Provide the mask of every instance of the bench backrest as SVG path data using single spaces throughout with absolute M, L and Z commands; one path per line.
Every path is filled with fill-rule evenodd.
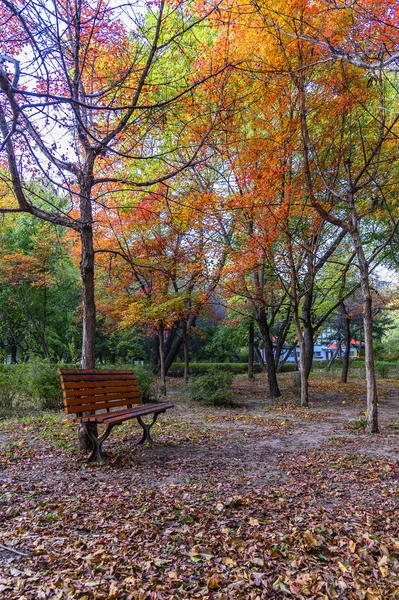
M 134 373 L 129 370 L 109 370 L 59 369 L 58 372 L 60 376 L 63 393 L 64 410 L 68 414 L 94 413 L 99 410 L 108 410 L 118 407 L 131 407 L 135 404 L 141 404 L 142 400 L 137 379 Z

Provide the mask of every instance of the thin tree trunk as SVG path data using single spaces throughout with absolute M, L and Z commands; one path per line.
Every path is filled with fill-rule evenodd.
M 356 229 L 352 234 L 354 240 L 358 259 L 361 279 L 361 289 L 364 303 L 363 314 L 365 353 L 366 385 L 367 393 L 367 420 L 366 431 L 370 433 L 378 433 L 378 409 L 377 405 L 378 401 L 374 359 L 373 348 L 373 328 L 372 299 L 369 278 L 369 268 L 358 233 Z
M 92 208 L 90 199 L 91 191 L 90 185 L 81 188 L 81 197 L 80 206 L 81 218 L 83 225 L 80 233 L 81 237 L 81 258 L 80 269 L 82 281 L 83 328 L 82 351 L 82 369 L 95 369 L 95 346 L 96 324 L 96 309 L 94 291 L 94 253 L 92 219 Z M 79 437 L 80 449 L 84 452 L 89 452 L 92 448 L 92 444 L 87 431 L 90 429 L 96 435 L 98 435 L 97 423 L 91 423 L 86 425 L 81 424 L 79 428 Z
M 165 367 L 164 344 L 164 328 L 162 324 L 159 329 L 158 335 L 159 339 L 160 357 L 160 374 L 161 380 L 160 391 L 163 396 L 166 396 L 167 392 L 166 391 L 166 372 Z
M 82 282 L 83 325 L 82 358 L 82 368 L 87 369 L 95 369 L 95 349 L 96 311 L 94 291 L 94 256 L 92 224 L 84 226 L 81 233 L 82 253 L 80 267 Z
M 15 345 L 11 345 L 11 349 L 10 347 L 11 353 L 11 362 L 12 364 L 16 364 L 17 362 L 17 346 Z
M 262 308 L 258 316 L 257 320 L 262 336 L 264 345 L 266 366 L 267 370 L 268 382 L 270 397 L 275 398 L 279 397 L 281 393 L 279 389 L 276 372 L 276 368 L 275 359 L 273 351 L 273 343 L 271 337 L 266 315 L 264 307 Z
M 344 319 L 344 330 L 345 350 L 343 358 L 343 361 L 341 377 L 341 383 L 347 383 L 348 377 L 349 364 L 350 348 L 351 335 L 350 328 L 350 319 L 346 311 L 344 303 L 342 303 L 341 307 Z
M 265 363 L 260 350 L 258 346 L 257 342 L 254 342 L 254 350 L 257 360 L 258 360 L 262 370 L 265 371 L 267 370 L 266 367 Z
M 312 329 L 311 325 L 304 321 L 303 322 L 303 330 L 304 352 L 304 357 L 305 373 L 307 378 L 309 378 L 313 363 L 314 347 L 314 338 Z
M 311 260 L 308 256 L 308 274 L 305 281 L 305 285 L 309 290 L 304 294 L 301 315 L 301 320 L 303 331 L 303 338 L 305 351 L 304 355 L 305 373 L 307 378 L 309 378 L 313 363 L 314 349 L 314 333 L 312 325 L 313 286 L 314 279 L 310 273 L 312 268 L 311 265 Z
M 301 387 L 301 406 L 308 406 L 309 402 L 309 393 L 308 376 L 306 372 L 305 345 L 304 339 L 303 337 L 297 308 L 293 306 L 293 317 L 297 340 L 300 352 L 299 363 L 299 368 Z
M 183 346 L 184 358 L 184 382 L 187 383 L 189 379 L 189 355 L 188 351 L 187 334 L 187 324 L 184 318 L 182 321 Z
M 249 323 L 248 340 L 248 378 L 250 381 L 254 379 L 254 323 L 252 318 Z
M 327 367 L 327 371 L 331 371 L 330 370 L 334 362 L 340 353 L 341 349 L 341 342 L 340 340 L 337 344 L 337 347 L 335 351 L 332 355 L 328 363 Z
M 287 361 L 292 352 L 293 353 L 295 362 L 297 365 L 296 346 L 296 342 L 294 345 L 287 350 L 286 351 L 283 357 L 279 362 L 277 368 L 277 372 L 281 372 L 280 371 L 283 366 Z
M 165 346 L 165 373 L 169 373 L 168 372 L 170 368 L 177 356 L 183 342 L 182 326 L 181 321 L 178 327 L 180 331 L 174 332 L 173 339 L 171 344 L 167 343 Z M 186 324 L 186 330 L 188 330 L 195 326 L 196 322 L 196 315 L 190 315 Z
M 151 341 L 150 362 L 150 366 L 151 370 L 154 375 L 158 372 L 159 368 L 160 360 L 159 341 L 159 337 L 156 333 L 152 337 Z

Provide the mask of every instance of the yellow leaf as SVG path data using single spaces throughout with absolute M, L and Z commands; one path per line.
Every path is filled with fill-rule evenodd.
M 348 571 L 344 564 L 342 562 L 338 562 L 338 565 L 341 570 L 343 573 L 347 573 Z

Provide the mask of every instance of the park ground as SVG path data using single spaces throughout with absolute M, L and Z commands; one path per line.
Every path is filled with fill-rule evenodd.
M 399 444 L 399 381 L 379 380 L 381 432 L 377 435 L 364 433 L 365 384 L 358 378 L 343 386 L 336 375 L 312 374 L 311 407 L 298 407 L 295 374 L 281 374 L 282 397 L 277 401 L 268 400 L 265 377 L 259 375 L 252 386 L 241 375 L 234 381 L 235 408 L 205 407 L 183 398 L 179 380 L 169 380 L 169 391 L 176 408 L 163 415 L 154 428 L 155 445 L 135 446 L 141 432 L 135 423 L 124 424 L 107 440 L 105 465 L 88 465 L 78 453 L 76 427 L 62 415 L 48 413 L 0 423 L 0 596 L 5 599 L 101 599 L 166 600 L 186 598 L 235 599 L 293 598 L 383 600 L 399 598 Z

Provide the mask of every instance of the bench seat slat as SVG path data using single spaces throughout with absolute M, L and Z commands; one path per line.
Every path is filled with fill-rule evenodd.
M 84 396 L 69 398 L 64 396 L 64 406 L 68 406 L 73 407 L 80 405 L 97 405 L 98 403 L 111 402 L 115 400 L 126 400 L 125 404 L 141 402 L 141 395 L 136 390 L 131 392 L 118 393 L 106 394 L 99 394 L 95 396 Z
M 89 415 L 82 417 L 77 417 L 72 420 L 75 422 L 79 422 L 83 423 L 88 422 L 92 422 L 103 423 L 105 419 L 111 416 L 117 416 L 125 414 L 128 410 L 130 412 L 134 409 L 132 408 L 125 409 L 121 410 L 117 410 L 108 412 L 97 413 Z M 138 404 L 139 409 L 143 405 Z
M 111 412 L 99 413 L 92 415 L 88 415 L 84 417 L 76 417 L 73 422 L 82 422 L 80 423 L 91 422 L 104 423 L 110 420 L 117 420 L 118 417 L 129 416 L 130 419 L 135 417 L 162 411 L 172 407 L 174 405 L 167 403 L 161 403 L 163 404 L 145 405 L 140 405 L 134 408 L 125 410 Z
M 133 400 L 129 401 L 123 400 L 115 400 L 113 401 L 109 401 L 96 404 L 83 404 L 71 406 L 66 406 L 64 403 L 64 409 L 67 414 L 79 413 L 90 412 L 111 408 L 123 406 L 128 406 L 132 404 L 141 404 L 141 402 L 136 402 Z
M 114 417 L 110 414 L 108 418 L 103 421 L 104 425 L 109 425 L 121 423 L 126 420 L 140 416 L 144 416 L 150 414 L 162 412 L 167 409 L 174 406 L 171 404 L 160 404 L 156 406 L 155 404 L 156 408 L 150 406 L 147 408 L 141 408 L 137 410 L 127 411 L 125 415 L 121 415 Z

